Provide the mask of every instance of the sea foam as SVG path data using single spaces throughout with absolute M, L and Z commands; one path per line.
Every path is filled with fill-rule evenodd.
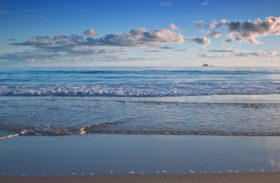
M 42 84 L 0 84 L 0 96 L 116 96 L 139 97 L 175 96 L 188 96 L 211 95 L 229 95 L 252 94 L 280 94 L 280 82 L 208 82 L 204 81 L 202 82 L 167 83 L 114 83 L 110 84 L 106 83 L 94 84 L 48 84 L 50 83 Z

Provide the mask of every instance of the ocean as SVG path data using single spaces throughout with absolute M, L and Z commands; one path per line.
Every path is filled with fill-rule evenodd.
M 45 144 L 57 143 L 50 158 L 46 158 L 46 163 L 55 156 L 55 149 L 62 153 L 58 157 L 63 157 L 67 152 L 62 151 L 63 138 L 67 139 L 64 144 L 75 142 L 84 148 L 89 147 L 88 152 L 96 153 L 94 149 L 84 137 L 99 139 L 97 143 L 103 152 L 117 148 L 114 143 L 109 143 L 106 139 L 122 139 L 122 152 L 130 159 L 129 152 L 143 151 L 138 147 L 153 148 L 151 142 L 159 143 L 156 138 L 161 138 L 169 144 L 172 138 L 179 145 L 183 138 L 191 141 L 192 146 L 187 145 L 190 149 L 198 146 L 205 151 L 209 145 L 207 139 L 221 139 L 211 141 L 216 143 L 228 138 L 230 142 L 233 137 L 240 136 L 238 142 L 246 140 L 238 149 L 242 151 L 242 147 L 252 144 L 248 136 L 254 136 L 264 144 L 268 144 L 258 136 L 272 137 L 269 136 L 280 136 L 280 68 L 270 67 L 223 67 L 209 66 L 207 67 L 4 67 L 0 68 L 0 144 L 2 148 L 0 152 L 0 171 L 4 172 L 8 166 L 7 174 L 20 175 L 27 161 L 18 151 L 23 151 L 27 154 L 39 152 L 26 148 L 30 145 L 42 148 L 38 141 L 49 141 Z M 266 152 L 261 155 L 265 155 L 266 162 L 255 161 L 259 156 L 254 157 L 251 162 L 257 162 L 257 164 L 239 164 L 235 166 L 235 162 L 238 158 L 223 165 L 215 163 L 208 157 L 209 164 L 204 166 L 213 171 L 220 168 L 226 171 L 227 167 L 248 170 L 252 167 L 261 167 L 269 170 L 273 167 L 279 169 L 273 153 L 274 166 L 270 162 Z M 97 163 L 98 167 L 88 164 L 96 172 L 103 173 L 111 167 L 122 169 L 122 173 L 130 170 L 128 164 L 122 165 L 110 164 L 107 160 L 115 156 L 109 153 L 104 166 L 104 161 Z M 46 172 L 54 175 L 59 171 L 68 174 L 72 171 L 64 168 L 78 165 L 76 161 L 64 166 L 60 165 L 60 169 L 51 168 Z M 174 173 L 183 172 L 183 168 L 178 168 L 178 164 L 181 160 L 188 164 L 181 156 L 176 163 L 156 164 L 165 167 L 171 166 Z M 200 160 L 202 152 L 197 152 L 196 161 L 191 163 L 188 168 L 196 167 L 201 171 L 205 169 L 197 164 Z M 44 170 L 39 171 L 35 165 L 25 171 L 30 174 L 42 175 Z M 11 154 L 12 148 L 19 148 L 19 144 L 25 142 L 25 146 L 17 150 L 17 154 Z M 130 166 L 140 169 L 144 166 L 138 158 L 137 163 Z M 156 166 L 152 169 L 147 168 L 149 160 L 143 169 L 153 172 L 159 167 Z M 179 151 L 173 151 L 172 156 L 178 156 Z M 104 159 L 104 155 L 100 153 L 96 156 Z M 186 153 L 189 149 L 185 146 L 182 151 Z M 228 148 L 224 148 L 225 155 L 229 153 Z M 141 144 L 140 138 L 144 139 L 145 145 Z M 110 144 L 104 148 L 104 141 Z M 204 146 L 194 145 L 196 141 Z M 138 143 L 136 148 L 132 138 Z M 12 160 L 21 157 L 16 163 Z M 210 152 L 216 152 L 210 146 Z M 156 155 L 147 159 L 156 159 Z M 81 158 L 83 155 L 75 151 Z M 121 155 L 113 160 L 125 156 Z M 18 165 L 22 160 L 22 167 Z M 16 165 L 22 169 L 15 169 Z M 255 145 L 253 149 L 259 149 Z M 279 151 L 279 147 L 273 151 Z M 218 155 L 215 160 L 219 161 Z M 128 163 L 127 159 L 122 161 Z M 246 147 L 249 153 L 250 148 Z M 127 139 L 127 144 L 123 142 Z M 83 166 L 88 163 L 83 162 Z
M 62 67 L 16 68 L 1 68 L 0 73 L 0 129 L 3 134 L 15 133 L 21 135 L 65 135 L 95 133 L 146 134 L 179 134 L 186 135 L 190 134 L 221 135 L 280 135 L 280 68 L 246 67 L 193 67 L 173 68 L 123 67 Z

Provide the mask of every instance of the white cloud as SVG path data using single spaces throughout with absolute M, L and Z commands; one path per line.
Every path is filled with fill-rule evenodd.
M 89 37 L 92 37 L 96 35 L 97 34 L 93 29 L 89 29 L 85 31 L 84 31 L 83 35 L 85 35 Z
M 125 34 L 111 34 L 107 35 L 104 37 L 96 39 L 88 39 L 87 45 L 106 45 L 115 46 L 136 47 L 142 47 L 160 45 L 164 43 L 175 43 L 180 44 L 184 42 L 184 36 L 180 34 L 172 31 L 168 29 L 157 29 L 149 31 L 148 31 L 144 29 L 132 29 L 131 31 Z
M 217 52 L 222 53 L 220 52 L 225 53 L 231 53 L 236 52 L 236 50 L 228 49 L 220 49 L 218 50 L 208 50 L 208 52 Z
M 222 42 L 226 44 L 232 43 L 232 39 L 226 39 Z
M 112 33 L 100 38 L 95 38 L 89 37 L 85 39 L 83 36 L 77 35 L 65 36 L 67 35 L 60 35 L 51 37 L 49 36 L 39 36 L 20 43 L 12 43 L 12 45 L 32 46 L 36 48 L 58 50 L 69 50 L 75 47 L 80 46 L 110 46 L 133 47 L 146 47 L 158 45 L 162 45 L 164 43 L 175 43 L 180 44 L 184 42 L 184 37 L 180 34 L 168 29 L 157 29 L 149 31 L 143 29 L 133 29 L 127 33 L 123 34 Z M 91 31 L 87 30 L 86 33 L 91 36 L 95 34 Z
M 231 55 L 225 54 L 200 54 L 197 56 L 204 58 L 212 59 L 217 58 L 225 57 L 229 57 Z
M 235 56 L 240 57 L 273 57 L 278 55 L 279 54 L 275 51 L 274 50 L 270 51 L 249 51 L 237 52 L 233 55 Z
M 211 43 L 211 40 L 205 37 L 200 37 L 202 38 L 186 38 L 185 40 L 193 41 L 200 44 L 204 46 L 206 46 Z
M 172 5 L 172 2 L 162 2 L 161 1 L 160 6 L 167 7 Z
M 224 26 L 228 28 L 228 32 L 226 35 L 228 39 L 224 42 L 228 43 L 231 41 L 230 40 L 234 39 L 238 41 L 244 41 L 251 44 L 258 44 L 262 43 L 256 39 L 260 37 L 271 35 L 279 35 L 280 33 L 280 17 L 275 17 L 269 16 L 268 18 L 267 16 L 263 22 L 260 18 L 257 19 L 253 22 L 249 20 L 244 22 L 239 21 L 241 20 L 235 21 L 228 21 L 224 19 L 220 20 L 213 20 L 209 27 L 213 29 L 219 26 Z
M 199 57 L 208 58 L 213 58 L 230 57 L 261 57 L 265 58 L 270 57 L 275 57 L 279 56 L 279 53 L 273 50 L 269 51 L 250 51 L 238 50 L 226 49 L 224 50 L 208 50 L 208 52 L 219 53 L 219 54 L 202 54 L 198 55 Z M 220 54 L 221 52 L 223 54 Z
M 23 42 L 13 43 L 10 45 L 25 46 L 36 48 L 36 50 L 31 52 L 17 52 L 0 55 L 0 60 L 10 60 L 14 62 L 21 60 L 25 62 L 32 60 L 34 62 L 37 60 L 45 61 L 43 60 L 57 60 L 59 59 L 64 60 L 66 59 L 71 60 L 83 57 L 83 59 L 93 55 L 103 60 L 102 55 L 107 57 L 107 53 L 113 54 L 123 52 L 125 48 L 157 48 L 162 50 L 176 50 L 176 47 L 167 46 L 164 44 L 180 44 L 184 42 L 184 36 L 169 29 L 157 29 L 148 31 L 142 28 L 143 29 L 133 29 L 127 33 L 121 34 L 114 33 L 106 35 L 103 37 L 92 37 L 97 34 L 91 29 L 84 31 L 84 33 L 80 35 L 75 35 L 37 36 Z
M 203 6 L 207 6 L 209 2 L 207 1 L 209 0 L 202 2 L 201 5 Z
M 225 19 L 218 20 L 214 19 L 211 23 L 210 25 L 209 23 L 209 27 L 212 29 L 215 29 L 213 28 L 217 27 L 227 24 L 228 21 Z
M 212 30 L 214 31 L 206 31 L 205 34 L 208 35 L 213 36 L 211 37 L 218 38 L 220 37 L 224 34 L 220 31 L 218 30 Z
M 174 23 L 170 23 L 168 26 L 168 28 L 173 30 L 177 29 L 177 27 Z

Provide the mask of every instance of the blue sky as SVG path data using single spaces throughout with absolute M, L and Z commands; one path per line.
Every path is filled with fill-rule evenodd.
M 0 65 L 133 65 L 146 66 L 169 65 L 179 66 L 184 65 L 200 65 L 204 63 L 219 65 L 272 65 L 280 66 L 279 52 L 280 30 L 280 0 L 256 0 L 252 1 L 238 0 L 197 0 L 193 1 L 173 0 L 162 1 L 154 0 L 125 0 L 121 1 L 113 0 L 86 1 L 56 0 L 43 1 L 29 0 L 22 1 L 8 0 L 0 0 L 0 20 L 1 24 L 0 35 Z

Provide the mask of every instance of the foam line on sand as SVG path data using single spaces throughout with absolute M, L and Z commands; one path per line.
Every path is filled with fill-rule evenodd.
M 205 174 L 169 175 L 105 175 L 83 176 L 53 176 L 37 177 L 7 176 L 0 176 L 0 183 L 13 183 L 15 182 L 20 183 L 73 183 L 89 183 L 93 182 L 98 183 L 134 183 L 184 183 L 219 183 L 217 182 L 226 183 L 262 183 L 280 183 L 280 173 L 278 172 L 276 173 L 239 173 L 217 174 Z

